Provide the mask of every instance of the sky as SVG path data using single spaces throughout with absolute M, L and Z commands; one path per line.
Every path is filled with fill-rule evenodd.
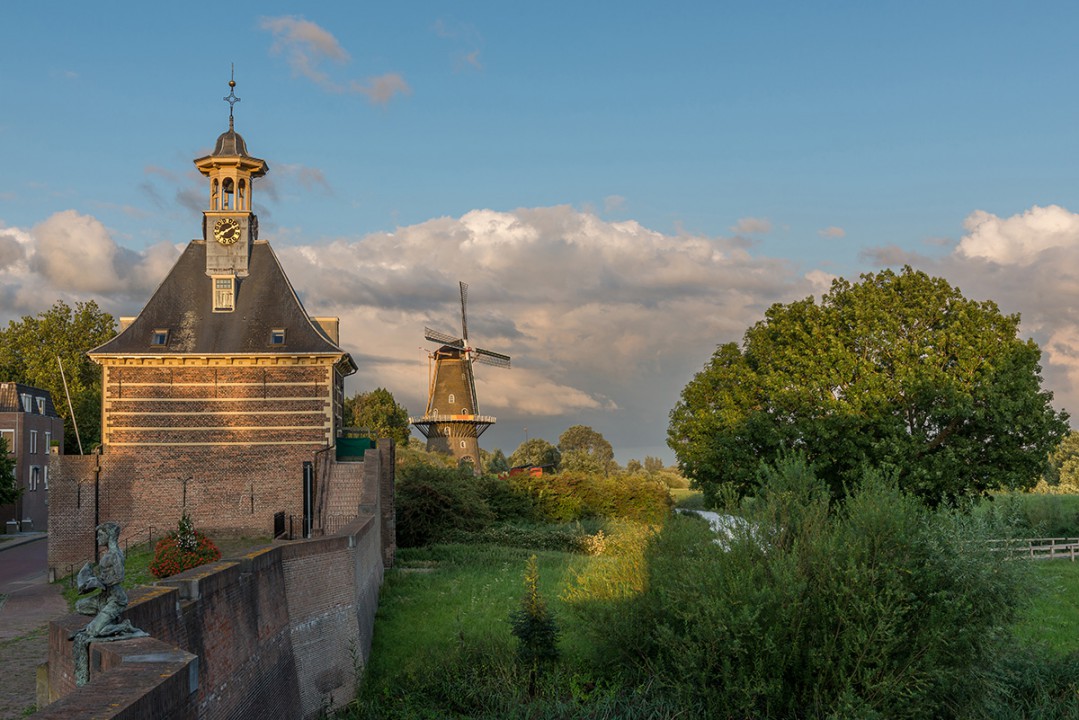
M 116 316 L 137 314 L 188 242 L 199 235 L 209 189 L 193 164 L 227 128 L 230 67 L 236 66 L 236 129 L 271 170 L 252 191 L 262 239 L 269 240 L 310 314 L 340 316 L 342 345 L 358 362 L 349 393 L 387 387 L 413 415 L 423 414 L 429 373 L 424 327 L 459 331 L 458 280 L 469 283 L 469 332 L 474 345 L 513 356 L 513 369 L 477 367 L 479 411 L 499 418 L 480 443 L 509 453 L 526 438 L 556 439 L 571 424 L 589 424 L 610 440 L 620 462 L 651 455 L 674 461 L 665 443 L 669 410 L 718 344 L 738 340 L 770 305 L 825 293 L 832 279 L 911 264 L 1022 317 L 1021 334 L 1042 346 L 1044 380 L 1057 408 L 1079 411 L 1079 45 L 1079 4 L 1051 0 L 1035 3 L 938 2 L 447 3 L 7 3 L 0 15 L 0 323 L 48 309 L 56 301 L 94 301 Z

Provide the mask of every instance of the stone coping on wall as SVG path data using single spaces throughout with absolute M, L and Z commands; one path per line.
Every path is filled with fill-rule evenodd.
M 241 581 L 243 575 L 255 573 L 309 556 L 338 552 L 356 547 L 368 533 L 378 532 L 378 516 L 360 515 L 334 535 L 305 540 L 277 542 L 158 581 L 153 586 L 138 586 L 129 592 L 130 603 L 124 615 L 135 626 L 151 632 L 151 637 L 107 643 L 92 643 L 90 647 L 90 683 L 82 687 L 74 687 L 72 647 L 69 635 L 85 626 L 88 617 L 72 614 L 50 622 L 47 698 L 39 697 L 39 706 L 51 700 L 35 717 L 48 718 L 92 717 L 98 718 L 182 718 L 194 711 L 194 700 L 190 696 L 198 691 L 199 657 L 154 635 L 154 630 L 173 626 L 183 608 Z
M 177 718 L 176 709 L 190 704 L 187 700 L 198 691 L 198 657 L 174 646 L 149 637 L 108 643 L 91 643 L 90 658 L 94 681 L 48 705 L 32 717 L 44 719 L 69 720 L 76 717 L 110 718 L 118 720 L 141 720 L 147 718 Z M 83 626 L 82 616 L 69 616 L 56 624 L 64 635 Z

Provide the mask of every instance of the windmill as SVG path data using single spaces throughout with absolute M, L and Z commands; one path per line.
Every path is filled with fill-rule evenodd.
M 479 363 L 509 369 L 511 360 L 509 356 L 479 348 L 473 348 L 469 342 L 467 323 L 467 284 L 460 281 L 461 317 L 462 330 L 460 338 L 425 327 L 425 339 L 441 345 L 430 354 L 428 401 L 424 417 L 409 420 L 427 439 L 427 450 L 453 455 L 459 462 L 469 461 L 480 471 L 478 437 L 497 419 L 479 414 L 472 364 Z

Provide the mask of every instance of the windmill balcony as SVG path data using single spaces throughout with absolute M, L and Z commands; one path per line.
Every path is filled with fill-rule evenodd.
M 440 415 L 426 415 L 419 418 L 409 417 L 409 424 L 426 423 L 446 423 L 459 422 L 480 423 L 495 424 L 496 418 L 492 416 L 465 414 L 449 415 L 438 414 Z

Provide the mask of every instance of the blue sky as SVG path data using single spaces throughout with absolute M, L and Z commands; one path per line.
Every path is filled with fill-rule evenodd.
M 386 385 L 418 415 L 426 387 L 423 324 L 453 327 L 457 279 L 471 283 L 476 342 L 513 355 L 517 368 L 480 377 L 481 409 L 500 417 L 483 444 L 511 451 L 528 434 L 554 440 L 567 425 L 585 421 L 609 437 L 622 461 L 665 450 L 666 415 L 684 384 L 719 342 L 734 340 L 772 304 L 823 291 L 830 280 L 909 261 L 1024 316 L 1024 330 L 1043 345 L 1046 382 L 1065 408 L 1079 398 L 1079 335 L 1068 291 L 1077 289 L 1067 267 L 1079 240 L 1079 222 L 1068 208 L 1079 189 L 1077 4 L 1064 2 L 1014 3 L 532 3 L 239 3 L 9 5 L 3 9 L 0 139 L 0 320 L 44 310 L 57 299 L 95 299 L 115 314 L 137 313 L 183 244 L 198 234 L 206 191 L 192 164 L 227 126 L 228 65 L 236 64 L 236 128 L 272 170 L 254 195 L 262 226 L 312 313 L 341 315 L 347 348 L 363 360 L 353 391 Z

